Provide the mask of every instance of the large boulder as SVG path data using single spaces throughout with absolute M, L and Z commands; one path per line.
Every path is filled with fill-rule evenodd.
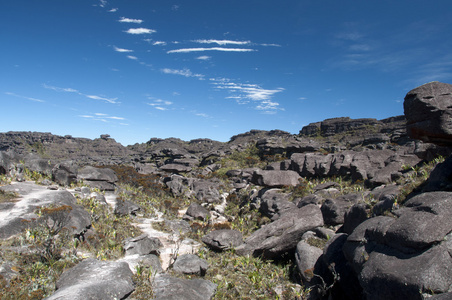
M 100 261 L 93 259 L 88 259 L 81 262 L 74 267 L 64 272 L 56 284 L 56 293 L 45 299 L 49 300 L 66 299 L 82 300 L 89 299 L 123 299 L 134 290 L 134 286 L 132 278 L 133 274 L 130 269 L 128 264 L 124 262 L 114 262 Z
M 97 168 L 90 166 L 86 166 L 79 170 L 77 175 L 77 179 L 88 185 L 89 187 L 107 191 L 115 191 L 115 184 L 118 180 L 118 178 L 113 170 L 108 168 Z
M 76 199 L 70 192 L 63 190 L 49 190 L 42 186 L 27 182 L 22 182 L 0 187 L 4 191 L 17 193 L 19 198 L 9 203 L 5 203 L 0 208 L 0 238 L 8 238 L 19 233 L 24 229 L 30 225 L 29 222 L 34 219 L 37 224 L 40 222 L 50 222 L 47 224 L 51 224 L 57 219 L 62 221 L 61 225 L 69 230 L 70 234 L 77 236 L 82 235 L 91 225 L 91 215 L 84 208 L 76 204 Z M 41 207 L 51 207 L 45 210 L 41 217 L 37 216 L 36 210 Z
M 430 142 L 442 145 L 452 145 L 452 85 L 435 81 L 425 84 L 414 89 L 407 93 L 404 102 L 404 111 L 407 121 L 407 133 L 412 138 L 419 139 L 426 142 Z
M 367 220 L 357 226 L 347 239 L 342 250 L 350 265 L 357 276 L 367 298 L 365 299 L 423 299 L 422 293 L 442 293 L 449 292 L 452 285 L 452 258 L 450 254 L 452 250 L 452 222 L 450 218 L 452 206 L 452 192 L 431 192 L 417 195 L 408 200 L 403 207 L 392 212 L 398 217 L 379 216 Z
M 301 239 L 302 235 L 307 231 L 323 225 L 323 221 L 322 214 L 318 206 L 310 204 L 293 210 L 285 214 L 275 221 L 259 229 L 249 236 L 242 245 L 236 248 L 237 254 L 242 255 L 251 254 L 255 256 L 261 256 L 267 259 L 274 259 L 279 257 L 283 254 L 288 252 L 294 250 L 297 244 Z
M 200 258 L 196 255 L 192 254 L 185 254 L 178 256 L 173 266 L 173 270 L 178 273 L 190 275 L 204 276 L 209 266 L 206 260 Z

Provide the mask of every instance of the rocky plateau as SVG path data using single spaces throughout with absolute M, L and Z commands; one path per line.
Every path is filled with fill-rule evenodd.
M 161 139 L 151 138 L 147 143 L 123 146 L 106 134 L 94 140 L 36 132 L 0 132 L 0 193 L 6 197 L 0 199 L 0 285 L 3 299 L 17 299 L 12 287 L 25 283 L 25 273 L 18 257 L 37 256 L 43 265 L 61 263 L 63 255 L 54 256 L 57 238 L 65 231 L 72 243 L 95 247 L 92 236 L 100 236 L 98 209 L 119 218 L 114 223 L 126 222 L 136 230 L 121 241 L 121 253 L 118 257 L 89 254 L 84 248 L 70 247 L 71 261 L 45 286 L 35 276 L 28 286 L 35 290 L 21 293 L 22 299 L 338 299 L 452 299 L 452 84 L 431 82 L 411 90 L 404 99 L 404 115 L 381 120 L 367 119 L 335 118 L 309 124 L 295 134 L 277 130 L 268 131 L 254 130 L 234 136 L 227 142 L 200 139 L 185 141 L 175 138 Z M 281 284 L 257 294 L 242 292 L 236 283 L 226 282 L 225 275 L 211 274 L 213 267 L 206 258 L 206 252 L 258 258 L 267 263 L 291 265 L 290 285 L 298 293 L 287 293 L 288 285 Z M 125 190 L 121 168 L 132 170 L 137 178 L 144 178 L 134 194 Z M 153 202 L 135 201 L 136 195 L 148 189 L 160 190 L 171 196 L 172 201 L 154 198 Z M 231 211 L 246 211 L 248 216 L 258 216 L 259 222 L 248 231 L 236 225 L 243 215 L 233 215 Z M 47 238 L 33 246 L 30 237 L 34 223 L 43 225 L 48 231 Z M 144 280 L 149 286 L 149 292 L 143 292 L 142 271 L 145 266 L 154 272 Z M 175 198 L 183 203 L 172 210 Z M 199 238 L 192 238 L 196 230 Z M 90 209 L 82 203 L 91 203 Z

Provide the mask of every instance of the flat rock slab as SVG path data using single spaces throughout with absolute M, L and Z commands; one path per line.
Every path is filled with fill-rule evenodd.
M 100 261 L 93 259 L 88 259 L 80 263 L 74 267 L 64 272 L 56 284 L 57 291 L 46 300 L 69 299 L 75 300 L 98 299 L 122 299 L 134 291 L 134 285 L 132 279 L 133 274 L 126 262 L 114 262 Z
M 70 214 L 71 217 L 66 227 L 71 228 L 73 234 L 79 234 L 85 230 L 91 223 L 89 213 L 83 210 L 80 206 L 76 205 L 76 201 L 74 197 L 70 192 L 63 190 L 50 190 L 43 186 L 30 182 L 17 182 L 0 188 L 5 191 L 15 192 L 20 196 L 16 199 L 12 199 L 11 204 L 0 206 L 0 238 L 5 239 L 21 232 L 28 226 L 29 221 L 39 218 L 34 212 L 38 208 L 52 204 L 61 205 L 68 205 L 72 207 Z

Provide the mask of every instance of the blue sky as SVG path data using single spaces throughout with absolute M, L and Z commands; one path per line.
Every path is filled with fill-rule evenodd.
M 0 99 L 2 110 L 0 132 L 15 131 L 39 131 L 78 137 L 96 138 L 105 133 L 125 145 L 146 142 L 152 137 L 164 138 L 175 137 L 187 140 L 204 137 L 226 142 L 234 135 L 254 129 L 269 130 L 278 129 L 297 134 L 304 125 L 333 117 L 370 118 L 380 119 L 403 114 L 403 98 L 408 91 L 421 84 L 435 80 L 452 83 L 452 2 L 448 0 L 422 1 L 416 0 L 380 1 L 344 0 L 307 1 L 203 0 L 0 0 L 0 36 L 2 48 L 0 59 Z

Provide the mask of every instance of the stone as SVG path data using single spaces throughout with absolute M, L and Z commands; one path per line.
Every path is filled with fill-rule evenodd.
M 146 234 L 143 234 L 137 237 L 126 239 L 124 243 L 124 248 L 126 255 L 132 255 L 136 254 L 141 255 L 145 255 L 149 254 L 160 255 L 160 251 L 159 249 L 163 247 L 163 245 L 160 240 L 156 237 L 150 237 Z
M 306 205 L 301 208 L 291 211 L 285 214 L 277 220 L 267 225 L 262 227 L 253 233 L 246 239 L 244 244 L 236 248 L 236 252 L 240 255 L 244 255 L 251 254 L 257 257 L 261 256 L 267 259 L 274 259 L 279 257 L 283 254 L 295 249 L 297 244 L 305 232 L 313 229 L 317 227 L 323 226 L 323 220 L 321 212 L 318 206 L 314 205 Z
M 292 186 L 296 186 L 301 178 L 298 173 L 293 171 L 263 170 L 256 170 L 253 174 L 251 182 L 257 185 L 269 187 L 277 187 Z
M 242 233 L 236 230 L 228 229 L 223 229 L 219 230 L 215 230 L 208 233 L 207 235 L 203 236 L 202 241 L 210 248 L 216 251 L 224 251 L 228 250 L 233 249 L 243 244 L 243 238 Z
M 416 88 L 407 93 L 404 100 L 404 111 L 407 121 L 407 132 L 410 137 L 415 139 L 419 139 L 425 142 L 434 143 L 441 145 L 452 145 L 452 85 L 435 81 L 423 85 Z
M 316 247 L 310 245 L 304 241 L 300 241 L 297 245 L 295 252 L 295 259 L 297 266 L 298 271 L 301 277 L 304 284 L 309 284 L 314 276 L 314 268 L 316 263 L 319 258 L 323 253 L 323 250 Z
M 264 189 L 259 192 L 258 198 L 260 199 L 260 204 L 259 211 L 266 216 L 273 220 L 275 220 L 285 213 L 289 211 L 297 208 L 296 205 L 288 200 L 290 195 L 288 194 L 282 193 L 280 189 Z
M 188 220 L 192 219 L 204 221 L 209 216 L 209 212 L 207 209 L 200 205 L 196 203 L 192 203 L 188 208 L 184 216 L 184 219 L 188 219 Z
M 90 166 L 86 166 L 84 167 L 78 171 L 77 175 L 77 179 L 81 180 L 94 181 L 105 181 L 109 183 L 114 183 L 118 181 L 118 178 L 113 170 L 108 168 L 98 168 Z
M 363 203 L 357 203 L 352 206 L 349 210 L 345 212 L 344 219 L 343 232 L 348 233 L 346 234 L 351 234 L 356 227 L 363 222 L 368 219 L 366 205 Z
M 154 299 L 159 300 L 207 300 L 212 299 L 216 291 L 217 285 L 207 280 L 199 279 L 185 279 L 172 277 L 166 274 L 162 274 L 155 277 L 153 287 Z
M 423 193 L 412 198 L 405 203 L 403 207 L 393 212 L 400 217 L 387 229 L 385 236 L 386 244 L 403 252 L 410 252 L 425 249 L 444 240 L 445 236 L 452 231 L 452 220 L 450 217 L 452 214 L 452 192 L 430 192 L 428 193 Z
M 209 266 L 206 260 L 200 258 L 196 255 L 192 254 L 184 254 L 179 256 L 178 256 L 173 266 L 173 270 L 176 272 L 188 275 L 193 275 L 204 276 Z
M 134 290 L 134 285 L 132 279 L 133 274 L 130 269 L 127 263 L 123 262 L 116 262 L 100 261 L 93 259 L 88 259 L 81 262 L 74 267 L 65 271 L 56 283 L 56 291 L 46 300 L 69 299 L 79 300 L 92 299 L 123 299 Z
M 161 165 L 160 170 L 171 173 L 175 173 L 176 174 L 189 172 L 193 169 L 191 167 L 180 164 L 166 164 L 162 166 Z
M 132 202 L 127 200 L 117 199 L 117 200 L 114 207 L 114 213 L 119 216 L 134 215 L 141 209 L 138 205 Z
M 73 163 L 71 162 L 64 162 L 66 163 L 61 163 L 57 164 L 53 167 L 51 172 L 52 174 L 52 180 L 62 186 L 69 186 L 77 181 L 77 176 L 76 169 Z
M 340 196 L 334 199 L 326 199 L 322 205 L 321 209 L 325 224 L 334 226 L 340 224 L 344 224 L 344 218 L 345 214 L 349 209 L 353 205 L 357 203 L 362 200 L 362 196 L 359 194 L 345 194 L 347 195 Z

